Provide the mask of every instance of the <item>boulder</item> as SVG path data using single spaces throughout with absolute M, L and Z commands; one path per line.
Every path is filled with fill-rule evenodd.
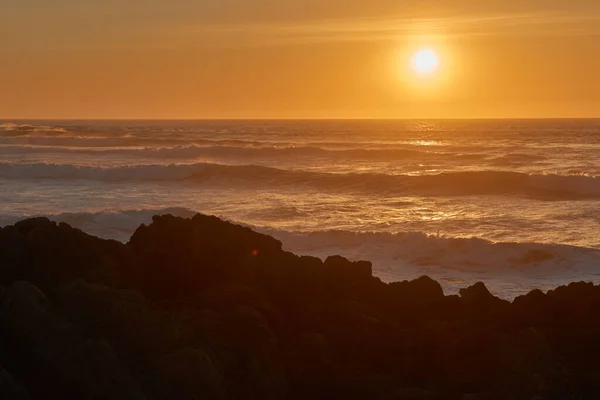
M 516 322 L 522 327 L 539 326 L 546 326 L 552 323 L 555 314 L 553 310 L 553 300 L 541 291 L 539 290 L 534 290 L 526 295 L 517 297 L 513 302 L 512 308 Z
M 459 291 L 461 298 L 465 303 L 472 304 L 488 304 L 498 299 L 492 295 L 487 288 L 484 283 L 479 282 L 469 287 Z
M 29 400 L 30 397 L 25 387 L 14 379 L 11 374 L 0 366 L 0 399 L 7 400 Z
M 437 400 L 441 398 L 433 392 L 428 390 L 417 388 L 405 388 L 394 391 L 393 393 L 387 394 L 380 398 L 380 400 Z
M 347 259 L 338 255 L 336 256 L 331 256 L 326 259 L 324 266 L 331 277 L 335 278 L 353 280 L 359 281 L 369 279 L 372 277 L 372 264 L 367 261 L 361 261 L 351 262 Z
M 424 276 L 412 281 L 397 282 L 389 284 L 389 289 L 392 294 L 392 301 L 397 302 L 419 304 L 425 304 L 439 302 L 444 299 L 444 293 L 440 284 L 436 281 L 426 276 Z
M 130 263 L 130 259 L 126 246 L 119 242 L 99 239 L 86 234 L 63 223 L 57 224 L 45 218 L 37 218 L 19 222 L 13 226 L 0 229 L 0 253 L 3 259 L 0 265 L 0 283 L 8 285 L 18 280 L 28 280 L 43 289 L 49 289 L 78 278 L 84 278 L 90 281 L 113 285 L 121 284 L 122 272 L 127 270 Z
M 196 293 L 207 287 L 250 275 L 252 270 L 261 260 L 282 252 L 282 244 L 271 237 L 254 232 L 248 228 L 222 221 L 217 218 L 199 214 L 191 219 L 176 218 L 171 215 L 155 216 L 151 225 L 139 227 L 128 244 L 136 258 L 136 279 L 142 283 L 142 289 L 147 296 L 154 299 L 171 299 Z
M 89 399 L 132 399 L 141 400 L 145 398 L 110 346 L 100 339 L 82 336 L 77 328 L 54 308 L 44 293 L 29 282 L 17 282 L 5 291 L 0 314 L 0 322 L 3 328 L 2 341 L 7 350 L 6 358 L 11 369 L 27 386 L 34 398 Z
M 157 373 L 163 384 L 159 386 L 162 391 L 162 398 L 220 400 L 226 398 L 226 391 L 223 385 L 223 379 L 216 367 L 212 359 L 203 351 L 189 347 L 183 347 L 161 357 L 157 364 Z

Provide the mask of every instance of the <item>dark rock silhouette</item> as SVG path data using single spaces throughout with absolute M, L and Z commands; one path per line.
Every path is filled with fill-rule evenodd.
M 12 376 L 5 370 L 0 366 L 0 398 L 4 399 L 25 400 L 30 399 L 29 395 L 24 387 L 20 383 L 16 382 Z
M 596 399 L 600 393 L 600 345 L 600 287 L 589 283 L 576 283 L 545 293 L 537 290 L 509 302 L 494 297 L 482 282 L 460 291 L 460 296 L 445 296 L 439 283 L 427 277 L 387 285 L 372 275 L 371 262 L 351 262 L 339 255 L 322 260 L 312 257 L 301 257 L 284 251 L 278 240 L 203 214 L 187 220 L 168 215 L 154 217 L 152 225 L 140 227 L 127 244 L 95 238 L 64 224 L 56 224 L 44 218 L 23 221 L 0 230 L 0 398 L 5 399 L 319 399 Z M 522 262 L 534 262 L 546 256 L 535 252 Z

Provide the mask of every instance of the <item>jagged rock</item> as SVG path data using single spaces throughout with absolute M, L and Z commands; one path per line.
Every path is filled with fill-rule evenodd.
M 328 356 L 329 349 L 329 345 L 325 337 L 319 333 L 311 332 L 303 335 L 300 339 L 298 346 L 304 357 L 319 362 L 323 362 Z
M 129 353 L 136 357 L 140 361 L 149 361 L 142 357 L 149 355 L 163 354 L 179 344 L 184 344 L 185 340 L 178 337 L 177 331 L 167 324 L 170 318 L 158 312 L 154 312 L 145 298 L 140 294 L 133 291 L 113 289 L 101 285 L 89 284 L 84 281 L 77 281 L 57 289 L 56 300 L 69 318 L 76 321 L 86 330 L 100 335 L 109 340 L 117 350 Z
M 407 388 L 398 390 L 391 394 L 388 394 L 380 398 L 380 400 L 437 400 L 439 397 L 434 392 L 422 389 L 416 388 Z
M 196 313 L 193 319 L 197 330 L 182 317 L 177 318 L 155 308 L 141 295 L 127 290 L 118 290 L 82 282 L 76 282 L 60 289 L 57 294 L 58 301 L 71 319 L 76 320 L 87 331 L 102 335 L 112 344 L 122 361 L 134 374 L 142 384 L 146 393 L 157 393 L 159 398 L 196 398 L 219 399 L 231 396 L 252 399 L 278 399 L 286 388 L 281 372 L 282 368 L 276 357 L 276 341 L 263 315 L 252 307 L 238 306 L 229 316 L 209 311 Z
M 566 286 L 562 286 L 550 291 L 547 293 L 548 297 L 555 299 L 565 304 L 572 306 L 588 306 L 600 302 L 600 287 L 596 287 L 592 282 L 574 282 Z
M 324 266 L 329 275 L 333 278 L 339 278 L 351 280 L 362 281 L 370 279 L 372 276 L 372 263 L 365 261 L 351 262 L 345 258 L 338 255 L 339 256 L 331 256 L 326 259 Z
M 483 304 L 488 303 L 494 301 L 495 297 L 491 294 L 483 282 L 478 282 L 472 286 L 459 291 L 461 297 L 464 301 L 468 303 L 479 304 Z
M 86 234 L 63 223 L 57 224 L 45 218 L 38 218 L 19 222 L 13 226 L 0 229 L 0 252 L 2 259 L 0 266 L 0 283 L 8 284 L 18 280 L 29 280 L 45 290 L 78 278 L 85 278 L 91 281 L 114 285 L 120 282 L 120 272 L 126 269 L 130 259 L 126 246 L 118 242 L 99 239 Z
M 523 296 L 516 297 L 512 304 L 516 307 L 525 308 L 533 307 L 538 308 L 546 304 L 548 299 L 546 295 L 540 289 L 536 289 Z
M 534 290 L 526 295 L 518 297 L 513 301 L 513 307 L 514 317 L 520 325 L 525 327 L 534 326 L 546 326 L 551 323 L 554 316 L 552 308 L 553 300 L 539 290 Z
M 462 400 L 496 400 L 497 396 L 489 395 L 491 394 L 481 393 L 475 393 L 473 394 L 466 394 L 462 396 Z
M 199 214 L 190 220 L 186 220 L 169 215 L 153 218 L 153 223 L 149 226 L 141 226 L 132 237 L 129 244 L 136 256 L 137 278 L 141 281 L 145 294 L 152 298 L 167 299 L 195 293 L 208 286 L 248 273 L 247 269 L 254 267 L 260 259 L 281 252 L 282 243 L 268 236 L 256 233 L 248 228 L 223 222 L 217 218 Z
M 212 359 L 206 354 L 200 350 L 189 347 L 184 347 L 162 357 L 158 363 L 158 373 L 163 381 L 163 398 L 220 400 L 226 398 L 226 391 L 223 385 L 223 379 L 216 368 Z
M 28 387 L 32 395 L 36 398 L 89 399 L 145 399 L 126 370 L 122 368 L 117 357 L 110 346 L 101 340 L 80 336 L 71 323 L 59 313 L 54 310 L 44 293 L 28 282 L 17 282 L 5 291 L 0 316 L 3 331 L 2 337 L 7 353 L 6 358 L 16 374 Z
M 94 238 L 72 228 L 43 219 L 28 220 L 0 230 L 0 285 L 0 336 L 0 396 L 22 384 L 34 399 L 58 398 L 107 399 L 284 399 L 461 399 L 465 393 L 485 393 L 492 398 L 595 398 L 600 390 L 600 347 L 595 344 L 600 336 L 600 287 L 589 283 L 576 283 L 547 292 L 534 291 L 510 303 L 493 296 L 482 282 L 460 291 L 460 296 L 445 296 L 439 283 L 427 277 L 387 285 L 373 275 L 370 262 L 352 262 L 338 255 L 322 260 L 284 252 L 278 240 L 214 218 L 200 215 L 188 220 L 169 216 L 155 217 L 152 225 L 140 227 L 128 245 Z M 521 262 L 538 262 L 546 255 L 532 252 Z
M 31 283 L 22 281 L 13 283 L 3 294 L 2 309 L 2 316 L 13 322 L 12 326 L 16 329 L 24 331 L 34 331 L 40 328 L 39 324 L 43 324 L 52 319 L 48 310 L 50 305 L 47 296 Z
M 444 295 L 443 290 L 440 284 L 427 276 L 424 276 L 412 281 L 397 282 L 389 284 L 389 286 L 393 297 L 392 301 L 415 303 L 423 304 L 426 303 L 438 302 L 444 299 Z
M 19 383 L 12 377 L 10 373 L 1 367 L 0 368 L 0 399 L 7 400 L 29 400 L 30 396 L 24 386 Z

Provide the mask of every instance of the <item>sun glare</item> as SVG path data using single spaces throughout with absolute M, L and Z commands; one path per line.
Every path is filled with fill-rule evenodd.
M 437 54 L 434 50 L 430 49 L 421 49 L 414 54 L 411 59 L 411 66 L 414 71 L 419 74 L 424 75 L 428 75 L 436 71 L 439 65 L 439 58 Z

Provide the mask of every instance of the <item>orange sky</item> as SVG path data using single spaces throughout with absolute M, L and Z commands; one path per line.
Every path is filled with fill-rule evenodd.
M 127 2 L 112 0 L 2 0 L 0 34 L 0 118 L 425 118 L 600 117 L 600 2 L 596 0 L 545 1 L 479 0 L 414 1 L 302 0 L 134 0 Z M 413 75 L 408 66 L 411 53 L 424 46 L 436 49 L 443 60 L 438 73 L 426 79 Z

